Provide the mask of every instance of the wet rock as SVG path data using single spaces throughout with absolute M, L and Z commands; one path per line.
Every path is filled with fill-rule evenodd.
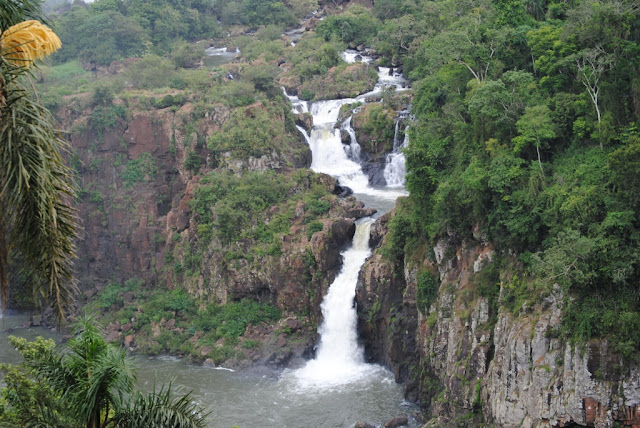
M 284 325 L 292 331 L 292 332 L 297 330 L 303 325 L 296 319 L 290 318 L 285 321 Z
M 357 422 L 354 426 L 354 428 L 376 428 L 375 426 L 366 422 Z
M 405 416 L 398 416 L 393 418 L 385 423 L 385 428 L 395 428 L 408 425 L 408 418 Z
M 369 179 L 369 183 L 373 186 L 384 186 L 387 184 L 384 175 L 384 171 L 386 166 L 386 162 L 384 157 L 375 160 L 369 161 L 362 164 L 362 168 L 363 172 Z
M 286 346 L 287 345 L 287 341 L 284 335 L 280 335 L 276 344 L 277 347 L 282 348 Z
M 350 187 L 337 185 L 335 189 L 334 194 L 338 195 L 340 197 L 345 197 L 349 196 L 353 194 L 353 191 Z
M 342 144 L 346 145 L 350 145 L 351 143 L 351 137 L 347 130 L 343 129 L 341 129 L 340 132 L 341 140 Z
M 210 358 L 207 358 L 203 363 L 204 366 L 210 367 L 214 367 L 216 366 L 214 361 Z

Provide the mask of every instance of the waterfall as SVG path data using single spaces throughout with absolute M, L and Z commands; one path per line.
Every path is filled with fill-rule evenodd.
M 407 128 L 405 128 L 405 133 L 402 145 L 398 146 L 399 137 L 397 137 L 399 120 L 396 124 L 396 135 L 394 138 L 394 148 L 393 152 L 387 155 L 384 176 L 388 187 L 403 187 L 405 183 L 406 167 L 406 160 L 402 149 L 408 146 L 409 138 Z
M 355 287 L 360 269 L 371 252 L 369 245 L 369 236 L 372 219 L 368 218 L 358 223 L 351 247 L 342 253 L 344 260 L 342 270 L 331 285 L 327 294 L 324 298 L 321 308 L 324 319 L 323 323 L 319 330 L 321 337 L 317 352 L 316 359 L 311 361 L 303 368 L 296 371 L 294 376 L 306 386 L 314 386 L 331 387 L 350 383 L 378 369 L 364 362 L 363 351 L 357 342 L 357 314 L 353 302 L 355 295 Z
M 350 144 L 346 147 L 344 147 L 348 157 L 352 160 L 356 162 L 360 162 L 361 147 L 358 142 L 354 131 L 351 125 L 352 116 L 348 116 L 350 117 L 344 121 L 341 126 L 341 130 L 347 132 L 350 138 Z
M 298 130 L 303 136 L 308 145 L 310 145 L 310 137 L 305 128 L 301 127 L 303 126 L 296 125 L 296 127 Z
M 287 94 L 283 87 L 283 92 L 291 102 L 293 114 L 310 113 L 313 118 L 313 128 L 310 133 L 298 126 L 312 152 L 311 170 L 328 174 L 338 179 L 340 185 L 348 187 L 371 207 L 385 211 L 392 208 L 397 197 L 407 195 L 402 186 L 404 179 L 404 157 L 401 151 L 403 145 L 399 145 L 399 125 L 397 125 L 393 152 L 388 162 L 390 171 L 389 182 L 398 189 L 372 187 L 360 164 L 360 148 L 349 117 L 340 124 L 340 129 L 336 128 L 341 108 L 360 101 L 365 103 L 372 98 L 378 98 L 385 87 L 394 87 L 398 90 L 404 90 L 407 81 L 392 69 L 379 67 L 379 80 L 372 92 L 350 99 L 325 100 L 309 103 Z M 363 353 L 357 342 L 357 313 L 353 304 L 358 276 L 362 266 L 371 253 L 369 242 L 370 228 L 375 219 L 369 217 L 358 221 L 351 247 L 342 253 L 343 268 L 329 288 L 321 306 L 323 322 L 319 329 L 320 339 L 315 360 L 308 362 L 306 366 L 287 374 L 297 380 L 299 387 L 330 388 L 350 384 L 366 378 L 384 369 L 364 362 Z M 370 58 L 347 52 L 343 57 L 350 62 L 357 60 L 370 63 Z M 349 134 L 350 144 L 347 149 L 342 143 L 341 130 Z

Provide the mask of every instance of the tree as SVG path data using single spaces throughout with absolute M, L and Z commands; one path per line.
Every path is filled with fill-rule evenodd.
M 599 105 L 599 99 L 601 84 L 601 80 L 604 73 L 611 67 L 612 59 L 604 52 L 602 48 L 596 49 L 585 49 L 577 55 L 576 62 L 578 73 L 578 77 L 585 87 L 593 104 L 596 111 L 599 129 L 601 126 L 601 113 Z M 603 149 L 602 139 L 600 135 L 600 145 Z
M 517 154 L 530 145 L 534 145 L 536 149 L 538 162 L 541 170 L 544 172 L 542 165 L 541 158 L 540 148 L 550 140 L 556 137 L 555 128 L 550 116 L 550 110 L 545 104 L 532 107 L 527 107 L 524 114 L 517 122 L 517 128 L 520 135 L 511 140 L 515 143 L 514 150 Z
M 133 390 L 136 377 L 133 364 L 124 351 L 106 342 L 91 318 L 84 318 L 76 325 L 73 338 L 67 343 L 66 350 L 56 351 L 54 341 L 40 338 L 30 343 L 24 339 L 12 337 L 11 342 L 26 359 L 21 366 L 1 366 L 8 378 L 7 387 L 1 391 L 4 405 L 0 405 L 0 425 L 5 422 L 28 426 L 105 428 L 110 427 L 124 428 L 147 427 L 199 428 L 204 427 L 206 414 L 190 402 L 189 394 L 174 398 L 171 393 L 172 385 L 164 386 L 148 395 Z
M 38 101 L 36 94 L 28 88 L 29 69 L 33 62 L 60 47 L 60 42 L 53 32 L 36 21 L 21 22 L 26 18 L 40 17 L 40 3 L 36 0 L 7 0 L 0 10 L 0 22 L 2 34 L 0 41 L 0 242 L 0 288 L 2 292 L 2 306 L 6 305 L 9 282 L 10 260 L 15 263 L 20 260 L 19 270 L 33 291 L 55 306 L 58 317 L 62 321 L 75 289 L 72 273 L 72 264 L 75 254 L 74 240 L 76 236 L 77 222 L 75 210 L 69 206 L 75 195 L 71 171 L 62 158 L 67 149 L 66 143 L 58 137 L 51 114 Z

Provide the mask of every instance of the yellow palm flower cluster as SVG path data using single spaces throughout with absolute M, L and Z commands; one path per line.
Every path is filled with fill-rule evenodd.
M 0 53 L 5 59 L 18 66 L 23 66 L 28 68 L 32 62 L 43 57 L 51 54 L 61 47 L 61 42 L 57 35 L 48 27 L 35 20 L 28 20 L 10 27 L 0 35 Z

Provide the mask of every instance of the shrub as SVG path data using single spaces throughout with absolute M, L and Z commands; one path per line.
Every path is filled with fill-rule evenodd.
M 418 276 L 417 285 L 417 307 L 422 313 L 426 313 L 428 309 L 437 298 L 438 296 L 439 282 L 431 272 L 425 271 Z

